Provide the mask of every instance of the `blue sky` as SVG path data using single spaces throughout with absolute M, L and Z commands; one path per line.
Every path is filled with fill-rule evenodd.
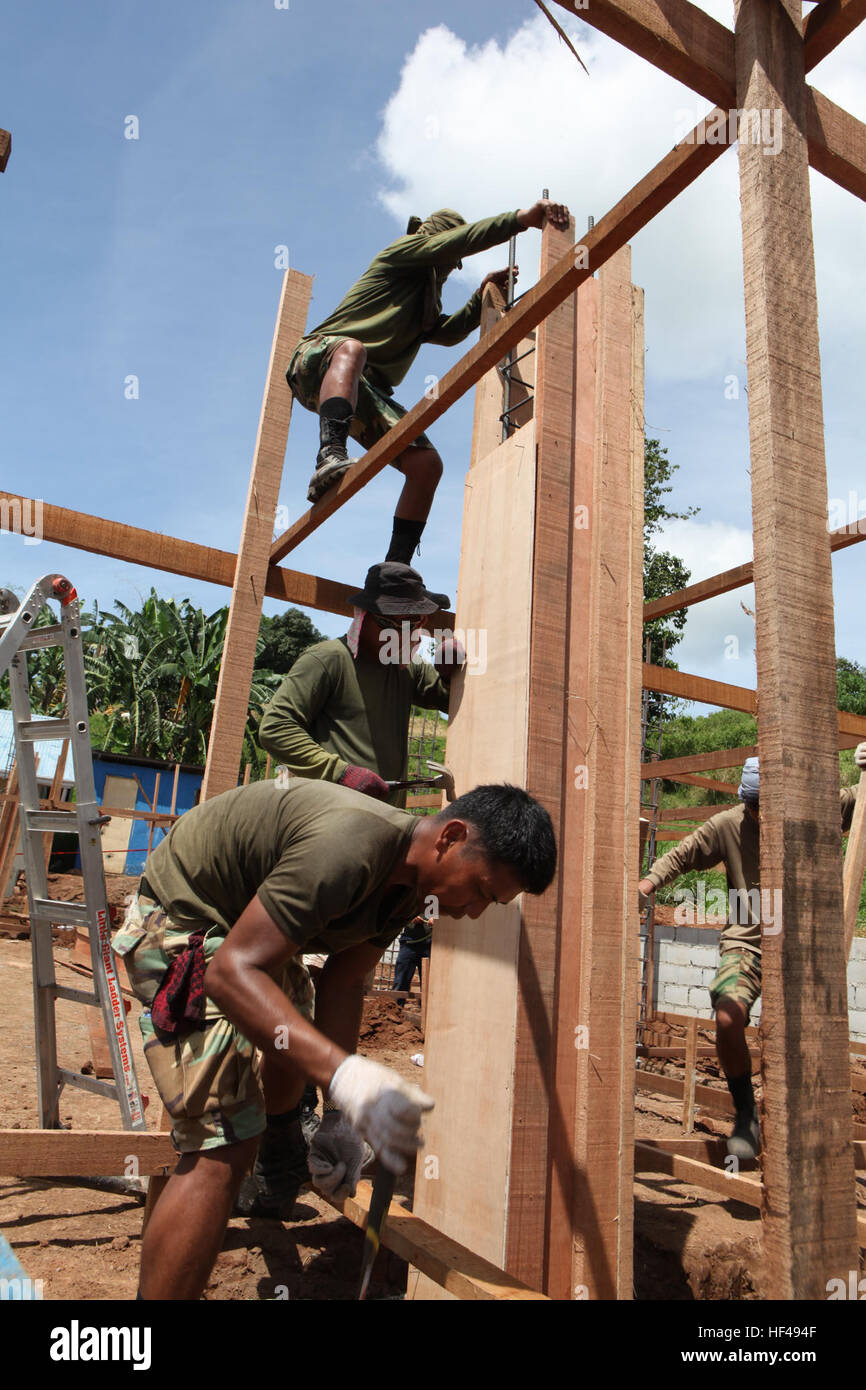
M 292 265 L 316 277 L 309 324 L 323 319 L 377 250 L 404 230 L 406 214 L 449 203 L 471 218 L 527 204 L 547 185 L 574 210 L 579 229 L 604 212 L 676 139 L 687 111 L 697 120 L 707 104 L 577 21 L 566 21 L 592 73 L 587 79 L 529 0 L 372 5 L 262 0 L 184 0 L 184 4 L 86 1 L 78 6 L 17 6 L 0 55 L 0 124 L 13 131 L 13 156 L 0 184 L 4 332 L 0 344 L 0 440 L 3 486 L 68 507 L 234 551 L 237 544 L 280 284 L 274 247 L 287 244 Z M 673 502 L 700 506 L 699 518 L 671 529 L 669 540 L 700 578 L 749 557 L 751 528 L 736 157 L 731 151 L 634 242 L 633 276 L 647 294 L 647 427 L 680 466 Z M 864 205 L 813 175 L 830 496 L 866 498 L 859 413 L 863 354 Z M 66 571 L 87 601 L 135 603 L 151 586 L 213 610 L 228 598 L 223 589 L 82 552 L 0 536 L 0 582 L 24 588 L 46 570 Z M 292 567 L 359 584 L 369 564 L 383 557 L 399 481 L 388 469 L 285 561 Z M 455 594 L 472 403 L 469 395 L 430 430 L 447 466 L 418 563 L 431 587 Z M 749 590 L 694 609 L 679 665 L 745 686 L 754 683 Z M 866 662 L 861 618 L 865 551 L 856 546 L 835 558 L 838 651 Z M 829 95 L 864 119 L 864 35 L 856 34 L 811 77 Z M 295 408 L 280 501 L 300 515 L 317 444 L 315 418 Z M 397 395 L 408 407 L 420 397 L 427 372 L 442 373 L 464 351 L 427 348 Z M 504 254 L 496 251 L 470 262 L 446 289 L 446 307 L 456 307 Z M 520 238 L 521 289 L 534 279 L 539 237 Z M 312 615 L 330 636 L 346 625 L 334 615 Z M 740 637 L 740 659 L 724 659 L 724 637 Z M 139 400 L 124 399 L 128 375 L 139 377 Z M 123 138 L 129 115 L 139 118 L 139 140 Z M 716 16 L 731 23 L 728 5 L 713 6 Z

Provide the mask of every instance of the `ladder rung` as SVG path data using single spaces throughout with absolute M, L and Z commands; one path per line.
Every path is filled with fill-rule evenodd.
M 87 927 L 91 925 L 91 915 L 90 910 L 86 904 L 78 902 L 70 902 L 48 898 L 33 898 L 32 903 L 33 915 L 38 918 L 49 920 L 53 923 L 61 925 L 79 925 Z
M 62 1068 L 58 1068 L 58 1074 L 64 1085 L 69 1085 L 118 1100 L 118 1093 L 116 1085 L 112 1082 L 88 1076 Z
M 77 833 L 78 827 L 78 816 L 76 811 L 57 811 L 25 809 L 26 829 L 36 832 L 49 831 L 58 831 L 70 833 Z
M 41 628 L 33 629 L 23 637 L 18 645 L 18 651 L 37 650 L 52 646 L 62 645 L 62 625 L 51 625 Z
M 95 993 L 68 986 L 56 985 L 54 989 L 55 997 L 65 999 L 75 1003 L 101 1007 L 100 1000 Z
M 46 719 L 35 721 L 22 721 L 14 726 L 14 733 L 17 740 L 23 742 L 36 742 L 46 740 L 63 739 L 71 737 L 72 727 L 70 720 L 66 719 Z

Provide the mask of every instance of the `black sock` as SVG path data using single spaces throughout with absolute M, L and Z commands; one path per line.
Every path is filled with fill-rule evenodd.
M 738 1114 L 742 1112 L 754 1113 L 755 1106 L 751 1072 L 748 1072 L 738 1077 L 726 1077 L 728 1087 L 734 1101 Z
M 267 1129 L 273 1130 L 287 1129 L 294 1123 L 300 1119 L 300 1104 L 290 1110 L 279 1114 L 268 1113 L 266 1117 Z
M 395 516 L 393 520 L 392 538 L 385 561 L 396 561 L 410 565 L 415 550 L 418 545 L 426 523 L 422 521 L 403 518 Z
M 346 398 L 336 396 L 328 398 L 325 402 L 320 402 L 319 413 L 320 417 L 343 422 L 351 420 L 354 411 L 350 401 Z

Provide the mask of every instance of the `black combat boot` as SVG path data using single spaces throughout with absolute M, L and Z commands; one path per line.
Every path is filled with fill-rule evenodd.
M 340 480 L 351 464 L 357 460 L 349 457 L 346 447 L 353 414 L 351 403 L 346 398 L 332 397 L 320 405 L 320 447 L 316 461 L 316 470 L 310 481 L 307 500 L 314 503 L 332 486 Z

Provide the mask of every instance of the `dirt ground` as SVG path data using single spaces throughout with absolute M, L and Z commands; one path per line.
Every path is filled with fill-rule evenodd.
M 133 1299 L 136 1293 L 142 1213 L 141 1197 L 33 1179 L 0 1178 L 0 1227 L 30 1278 L 43 1280 L 44 1298 L 51 1300 Z M 635 1296 L 641 1300 L 760 1299 L 765 1295 L 759 1211 L 658 1173 L 643 1173 L 635 1183 Z M 362 1245 L 362 1234 L 311 1190 L 302 1192 L 291 1225 L 245 1218 L 233 1218 L 205 1295 L 207 1300 L 350 1300 L 355 1298 Z M 4 1008 L 0 1014 L 0 1129 L 37 1127 L 30 956 L 25 922 L 8 914 L 0 920 L 0 976 Z M 395 1001 L 370 998 L 366 1003 L 359 1050 L 423 1086 L 423 1070 L 410 1059 L 423 1051 L 419 1000 L 411 999 L 402 1011 Z M 74 1129 L 118 1129 L 118 1111 L 113 1101 L 67 1088 L 61 1102 L 61 1122 Z M 91 1059 L 84 1009 L 61 999 L 56 1007 L 60 1063 L 79 1069 Z M 678 1137 L 682 1101 L 640 1093 L 635 1100 L 637 1138 Z M 369 1298 L 400 1298 L 405 1291 L 407 1266 L 386 1251 L 377 1261 Z M 149 1127 L 157 1128 L 160 1108 L 141 1049 L 135 1000 L 130 1014 L 132 1042 L 139 1081 L 148 1100 Z M 59 982 L 81 984 L 72 967 L 72 932 L 57 932 L 55 950 Z M 695 1135 L 726 1135 L 730 1122 L 699 1111 Z M 724 1088 L 714 1058 L 700 1059 L 700 1082 Z M 111 878 L 111 904 L 119 906 L 136 881 Z M 412 1177 L 408 1175 L 398 1185 L 397 1200 L 411 1207 Z M 866 1124 L 866 1094 L 855 1095 L 857 1118 Z M 857 1184 L 859 1205 L 866 1211 L 866 1182 L 860 1173 Z M 677 1076 L 675 1064 L 655 1060 L 651 1066 Z M 70 885 L 58 879 L 49 890 L 58 897 Z M 673 1025 L 668 1029 L 673 1042 L 685 1031 Z M 856 1070 L 866 1076 L 866 1064 L 857 1062 Z M 713 1040 L 710 1031 L 702 1032 L 701 1042 Z

